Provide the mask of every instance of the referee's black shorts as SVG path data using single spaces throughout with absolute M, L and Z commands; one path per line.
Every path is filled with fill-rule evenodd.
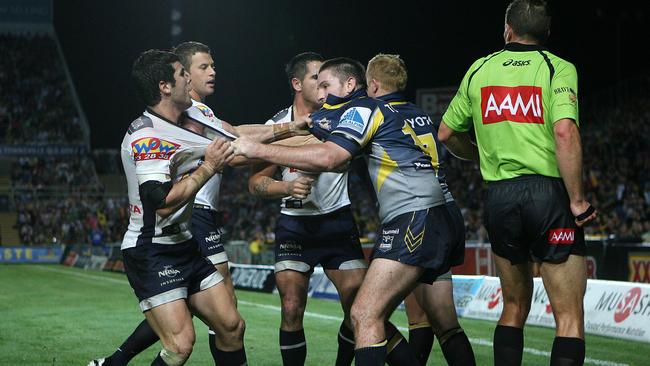
M 538 175 L 526 175 L 510 179 L 488 183 L 487 200 L 485 210 L 485 220 L 493 252 L 498 256 L 506 258 L 513 264 L 528 262 L 550 262 L 557 263 L 565 261 L 571 253 L 584 256 L 586 250 L 583 230 L 576 225 L 569 204 L 569 198 L 562 179 Z

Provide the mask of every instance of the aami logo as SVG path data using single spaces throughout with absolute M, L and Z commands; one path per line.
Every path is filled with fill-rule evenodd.
M 548 239 L 548 243 L 552 245 L 570 244 L 574 244 L 575 233 L 575 229 L 567 228 L 558 228 L 549 230 Z
M 483 124 L 489 124 L 507 121 L 513 122 L 543 124 L 542 91 L 540 87 L 530 86 L 504 87 L 506 86 L 489 86 L 481 88 L 481 107 Z
M 137 140 L 132 143 L 132 151 L 134 155 L 134 159 L 137 161 L 142 160 L 158 159 L 165 160 L 169 160 L 170 158 L 178 149 L 180 145 L 166 140 L 153 137 L 146 137 Z
M 623 299 L 618 303 L 614 317 L 615 322 L 619 323 L 627 319 L 635 307 L 641 299 L 641 290 L 638 286 L 634 288 L 630 289 Z

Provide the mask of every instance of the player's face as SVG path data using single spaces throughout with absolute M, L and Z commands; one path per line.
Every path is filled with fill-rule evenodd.
M 304 78 L 301 82 L 302 90 L 301 88 L 302 97 L 309 103 L 318 105 L 322 104 L 318 96 L 318 72 L 322 62 L 318 61 L 312 61 L 306 64 L 306 69 L 307 71 Z
M 317 93 L 319 103 L 324 103 L 326 99 L 329 94 L 339 97 L 344 97 L 349 93 L 346 89 L 344 84 L 336 75 L 335 76 L 329 68 L 320 72 L 317 79 L 318 85 L 318 95 Z
M 190 85 L 191 83 L 191 79 L 189 75 L 184 68 L 179 62 L 175 62 L 173 65 L 175 71 L 174 72 L 175 85 L 171 89 L 171 99 L 173 103 L 180 107 L 178 109 L 187 109 L 192 105 L 191 100 L 189 93 L 191 89 Z
M 192 89 L 202 98 L 210 95 L 214 93 L 215 81 L 215 77 L 216 73 L 214 67 L 214 62 L 212 57 L 209 53 L 199 52 L 192 55 L 190 68 L 189 72 L 192 80 Z

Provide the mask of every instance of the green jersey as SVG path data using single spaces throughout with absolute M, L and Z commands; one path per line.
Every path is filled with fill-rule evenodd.
M 557 121 L 566 118 L 574 120 L 578 125 L 577 75 L 575 67 L 570 63 L 552 54 L 541 46 L 509 43 L 502 50 L 474 62 L 464 77 L 457 93 L 443 116 L 444 123 L 450 128 L 459 132 L 468 131 L 473 122 L 479 151 L 481 173 L 485 181 L 496 181 L 528 174 L 535 174 L 553 177 L 560 177 L 556 159 L 553 127 Z

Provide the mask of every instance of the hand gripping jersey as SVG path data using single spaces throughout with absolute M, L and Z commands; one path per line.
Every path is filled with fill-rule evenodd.
M 303 175 L 309 176 L 315 179 L 311 192 L 306 199 L 298 200 L 291 197 L 286 197 L 282 199 L 281 208 L 281 213 L 286 215 L 295 216 L 313 216 L 327 214 L 345 206 L 350 205 L 347 188 L 347 173 L 342 173 L 324 172 L 319 174 L 307 173 L 301 172 L 293 168 L 281 167 L 282 177 L 282 181 L 291 181 Z M 293 119 L 293 108 L 289 107 L 277 113 L 273 118 L 265 123 L 269 124 L 289 122 Z
M 431 157 L 418 147 L 421 143 L 412 129 L 392 106 L 375 99 L 367 97 L 366 92 L 362 89 L 342 98 L 329 95 L 322 109 L 310 115 L 314 122 L 313 133 L 318 136 L 329 135 L 328 140 L 344 148 L 354 156 L 361 153 L 366 154 L 369 175 L 373 185 L 379 206 L 379 218 L 383 224 L 402 214 L 445 204 L 443 193 L 432 165 Z
M 176 182 L 186 174 L 196 169 L 201 163 L 206 148 L 211 140 L 207 138 L 180 127 L 147 109 L 139 118 L 132 122 L 121 144 L 121 158 L 127 180 L 130 209 L 130 222 L 122 243 L 122 250 L 149 243 L 166 244 L 179 244 L 193 237 L 190 231 L 191 205 L 186 205 L 166 218 L 160 218 L 148 204 L 143 205 L 139 191 L 140 185 L 146 181 Z
M 566 118 L 574 120 L 578 125 L 577 75 L 575 67 L 570 63 L 552 54 L 541 46 L 509 43 L 502 50 L 475 61 L 464 77 L 457 93 L 443 117 L 443 121 L 454 131 L 467 131 L 473 120 L 480 156 L 480 165 L 483 178 L 487 181 L 496 181 L 529 174 L 536 174 L 560 178 L 556 160 L 553 127 L 558 120 Z
M 433 166 L 435 170 L 446 201 L 450 202 L 454 201 L 450 191 L 446 182 L 445 169 L 445 163 L 448 153 L 444 145 L 439 142 L 437 136 L 438 126 L 433 123 L 430 117 L 421 108 L 414 104 L 407 101 L 401 93 L 395 92 L 377 98 L 387 103 L 398 111 L 404 118 L 406 123 L 411 127 L 420 143 L 420 147 L 431 157 Z
M 194 203 L 202 206 L 209 207 L 212 211 L 217 211 L 219 199 L 220 185 L 222 177 L 222 173 L 217 173 L 207 181 L 205 185 L 200 189 L 195 198 Z M 195 121 L 219 131 L 223 134 L 228 134 L 223 129 L 223 122 L 215 116 L 212 110 L 205 104 L 192 100 L 192 106 L 186 112 L 187 116 L 191 119 Z M 208 132 L 209 138 L 214 136 Z M 233 140 L 236 137 L 232 136 Z

